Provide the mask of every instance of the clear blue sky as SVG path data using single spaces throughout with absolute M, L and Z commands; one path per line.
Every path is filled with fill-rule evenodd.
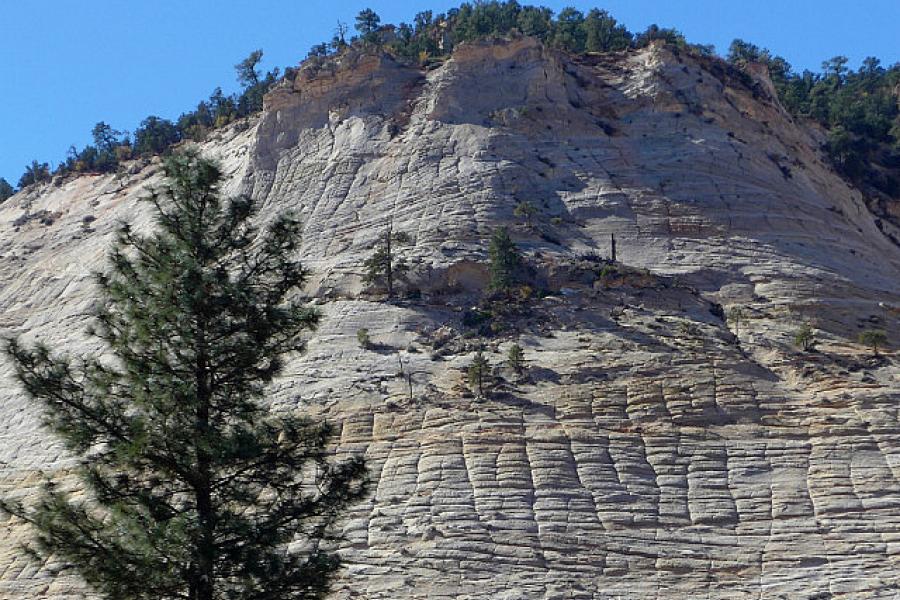
M 233 65 L 257 47 L 265 50 L 264 68 L 297 64 L 313 44 L 330 38 L 338 19 L 352 24 L 356 12 L 368 6 L 376 10 L 385 22 L 410 21 L 419 10 L 443 11 L 460 3 L 443 0 L 252 0 L 0 0 L 0 169 L 0 175 L 15 185 L 26 164 L 34 158 L 54 164 L 63 159 L 69 146 L 89 144 L 91 127 L 102 119 L 117 128 L 131 130 L 148 114 L 174 119 L 220 86 L 227 92 L 236 91 Z M 854 69 L 865 56 L 875 55 L 888 65 L 900 60 L 900 0 L 612 0 L 597 2 L 571 1 L 532 2 L 557 10 L 569 4 L 585 11 L 594 5 L 605 9 L 635 32 L 652 23 L 681 30 L 692 43 L 711 43 L 723 54 L 732 39 L 739 36 L 784 56 L 798 69 L 818 69 L 823 59 L 840 54 L 848 56 Z

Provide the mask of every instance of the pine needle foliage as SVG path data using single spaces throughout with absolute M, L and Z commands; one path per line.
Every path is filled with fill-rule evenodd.
M 488 386 L 490 375 L 490 366 L 481 349 L 478 349 L 475 354 L 472 362 L 468 368 L 468 379 L 470 388 L 477 393 L 479 397 L 483 397 Z
M 808 323 L 805 323 L 795 332 L 793 340 L 795 345 L 804 352 L 812 351 L 815 347 L 817 339 L 812 328 Z
M 515 244 L 510 237 L 508 231 L 505 227 L 497 227 L 492 235 L 489 247 L 489 262 L 490 278 L 489 287 L 491 291 L 507 293 L 518 281 L 517 274 L 522 261 L 521 256 Z
M 507 361 L 509 366 L 517 375 L 521 375 L 525 369 L 524 353 L 522 347 L 515 343 L 509 347 L 507 355 Z
M 861 332 L 858 337 L 859 343 L 871 347 L 873 356 L 879 356 L 878 350 L 879 346 L 883 347 L 887 342 L 887 336 L 885 332 L 881 330 L 868 329 Z
M 81 461 L 77 473 L 88 492 L 83 498 L 66 492 L 58 481 L 47 480 L 40 501 L 29 506 L 4 501 L 2 508 L 34 526 L 36 555 L 60 557 L 107 599 L 269 600 L 323 598 L 340 561 L 318 545 L 321 540 L 333 540 L 336 520 L 366 491 L 366 468 L 359 457 L 339 462 L 329 458 L 330 426 L 293 415 L 275 415 L 263 405 L 267 384 L 282 371 L 285 355 L 302 350 L 301 334 L 317 325 L 319 314 L 290 299 L 308 273 L 295 258 L 300 224 L 289 215 L 276 218 L 264 232 L 252 226 L 253 203 L 244 197 L 223 202 L 218 194 L 219 167 L 193 153 L 171 157 L 166 164 L 167 185 L 148 198 L 156 214 L 157 232 L 144 237 L 123 224 L 106 273 L 97 277 L 102 297 L 93 334 L 109 349 L 106 357 L 62 358 L 43 345 L 29 348 L 12 339 L 7 347 L 27 394 L 42 405 L 46 424 Z
M 408 265 L 402 257 L 397 256 L 396 245 L 409 243 L 410 239 L 409 235 L 404 232 L 394 232 L 392 222 L 388 228 L 378 239 L 374 252 L 364 263 L 365 270 L 364 282 L 370 284 L 384 283 L 389 299 L 394 297 L 397 279 L 404 277 L 408 269 Z

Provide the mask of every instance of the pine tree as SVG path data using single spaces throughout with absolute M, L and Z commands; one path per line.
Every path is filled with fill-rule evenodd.
M 45 181 L 49 181 L 51 177 L 49 163 L 40 163 L 34 159 L 31 164 L 26 166 L 25 171 L 19 180 L 17 186 L 20 190 L 28 186 Z
M 166 119 L 151 115 L 144 119 L 134 133 L 134 151 L 136 155 L 147 156 L 160 154 L 166 151 L 173 145 L 181 140 L 181 136 L 175 124 Z
M 816 340 L 814 331 L 808 323 L 804 323 L 794 334 L 794 343 L 801 351 L 806 352 L 813 350 L 816 344 Z
M 475 354 L 474 358 L 468 369 L 468 376 L 469 384 L 473 391 L 477 391 L 478 395 L 483 397 L 485 394 L 485 388 L 490 376 L 490 366 L 481 349 L 479 349 Z
M 15 193 L 14 189 L 4 178 L 0 178 L 0 203 L 5 201 Z
M 521 262 L 521 257 L 506 228 L 501 226 L 494 231 L 489 248 L 490 270 L 490 282 L 489 286 L 492 291 L 507 292 L 516 282 L 516 272 Z
M 507 357 L 507 361 L 509 365 L 517 375 L 521 375 L 525 368 L 524 361 L 524 353 L 522 348 L 516 342 L 509 347 Z
M 538 210 L 533 203 L 529 201 L 524 201 L 518 203 L 513 212 L 514 216 L 521 218 L 524 222 L 527 228 L 531 229 L 533 225 L 533 219 Z
M 727 318 L 734 323 L 735 329 L 735 335 L 738 336 L 740 332 L 740 327 L 742 323 L 745 319 L 744 313 L 742 307 L 738 306 L 729 311 Z
M 377 39 L 377 33 L 380 26 L 380 17 L 371 9 L 367 8 L 359 12 L 356 18 L 356 22 L 355 27 L 365 41 L 374 43 Z
M 602 52 L 623 50 L 629 46 L 633 36 L 625 27 L 617 22 L 607 11 L 594 8 L 587 15 L 583 24 L 583 28 L 585 32 L 585 51 L 590 52 Z
M 245 88 L 249 88 L 258 85 L 260 81 L 260 73 L 258 66 L 263 57 L 263 52 L 260 48 L 250 53 L 247 58 L 235 65 L 235 69 L 239 83 Z
M 224 202 L 218 197 L 219 168 L 194 154 L 171 157 L 166 164 L 167 186 L 150 196 L 159 232 L 143 237 L 123 224 L 110 259 L 110 272 L 97 277 L 102 297 L 93 334 L 110 350 L 106 357 L 60 358 L 42 344 L 30 349 L 13 340 L 7 347 L 27 394 L 42 404 L 47 425 L 81 461 L 78 474 L 88 493 L 83 501 L 48 479 L 40 501 L 30 506 L 3 501 L 2 508 L 33 525 L 38 555 L 60 557 L 104 597 L 114 599 L 310 599 L 323 597 L 339 564 L 336 557 L 318 546 L 320 540 L 333 540 L 335 520 L 366 491 L 365 466 L 359 457 L 340 462 L 329 460 L 330 426 L 291 414 L 276 415 L 263 407 L 266 385 L 281 372 L 286 354 L 303 349 L 299 336 L 316 325 L 320 315 L 289 299 L 308 274 L 296 258 L 299 224 L 289 216 L 280 216 L 263 233 L 252 226 L 253 202 L 245 197 Z
M 871 347 L 873 356 L 878 356 L 878 346 L 884 346 L 887 342 L 887 334 L 881 330 L 868 329 L 861 332 L 858 337 L 859 344 L 860 343 Z
M 394 298 L 395 284 L 397 278 L 402 276 L 408 270 L 408 266 L 402 257 L 396 257 L 395 244 L 409 242 L 409 235 L 403 232 L 394 232 L 392 223 L 384 233 L 379 238 L 374 253 L 364 264 L 366 270 L 364 281 L 369 284 L 384 282 L 388 293 L 388 298 Z

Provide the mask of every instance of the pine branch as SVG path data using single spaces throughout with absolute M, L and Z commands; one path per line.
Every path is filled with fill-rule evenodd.
M 185 598 L 211 600 L 215 596 L 273 600 L 284 597 L 322 598 L 339 561 L 325 551 L 292 552 L 288 545 L 295 540 L 317 543 L 337 539 L 333 526 L 349 505 L 367 493 L 368 481 L 361 458 L 335 462 L 328 450 L 329 426 L 291 417 L 271 417 L 261 403 L 267 384 L 282 371 L 285 355 L 303 349 L 302 334 L 318 325 L 320 313 L 286 299 L 301 286 L 309 274 L 293 255 L 299 246 L 300 223 L 290 215 L 278 218 L 260 234 L 250 221 L 256 209 L 247 197 L 223 203 L 218 197 L 219 168 L 195 155 L 175 156 L 165 166 L 170 183 L 147 198 L 156 212 L 157 232 L 142 237 L 123 224 L 109 258 L 110 272 L 96 276 L 101 298 L 92 334 L 107 345 L 108 358 L 71 361 L 53 357 L 43 345 L 29 350 L 10 340 L 7 348 L 27 394 L 42 404 L 47 425 L 83 460 L 76 474 L 90 492 L 77 501 L 48 485 L 41 500 L 31 508 L 1 505 L 24 516 L 37 533 L 39 555 L 57 554 L 107 598 Z

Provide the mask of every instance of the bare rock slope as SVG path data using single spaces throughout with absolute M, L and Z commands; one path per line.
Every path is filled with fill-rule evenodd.
M 896 228 L 873 217 L 862 198 L 822 162 L 819 132 L 790 118 L 773 97 L 766 76 L 744 76 L 713 60 L 679 56 L 660 46 L 619 55 L 572 58 L 527 39 L 461 47 L 450 60 L 427 71 L 399 65 L 387 57 L 356 55 L 303 68 L 295 81 L 270 93 L 263 115 L 248 127 L 223 131 L 203 146 L 230 174 L 226 192 L 253 194 L 267 215 L 291 207 L 305 219 L 304 252 L 325 319 L 304 356 L 291 363 L 272 395 L 275 405 L 323 414 L 341 423 L 338 452 L 364 452 L 376 483 L 373 494 L 346 520 L 345 571 L 335 598 L 379 598 L 895 598 L 900 592 L 900 426 L 900 370 L 891 351 L 875 359 L 854 341 L 861 328 L 882 328 L 896 341 L 900 285 L 900 250 L 888 237 Z M 93 351 L 81 335 L 94 294 L 88 273 L 101 265 L 116 220 L 148 224 L 138 199 L 158 178 L 156 164 L 118 176 L 83 177 L 19 194 L 0 206 L 0 328 L 77 352 Z M 0 494 L 32 494 L 41 470 L 65 470 L 69 461 L 39 427 L 39 416 L 16 389 L 5 361 L 0 369 Z M 484 288 L 488 237 L 499 224 L 507 224 L 533 270 L 534 285 L 552 293 L 489 315 L 470 310 Z M 82 594 L 78 579 L 29 562 L 16 546 L 27 530 L 9 520 L 0 524 L 0 598 L 68 598 Z M 405 249 L 416 299 L 384 303 L 362 284 L 362 263 L 389 222 L 412 237 Z M 465 388 L 462 372 L 482 338 L 501 382 L 488 399 L 475 398 Z M 792 347 L 792 333 L 805 322 L 817 331 L 819 351 L 803 354 Z M 520 378 L 501 365 L 512 342 L 523 346 L 529 371 Z M 617 239 L 619 272 L 604 271 L 595 257 L 609 255 L 610 233 Z M 355 331 L 367 327 L 376 348 L 360 348 Z M 520 202 L 536 209 L 528 223 L 512 214 Z

